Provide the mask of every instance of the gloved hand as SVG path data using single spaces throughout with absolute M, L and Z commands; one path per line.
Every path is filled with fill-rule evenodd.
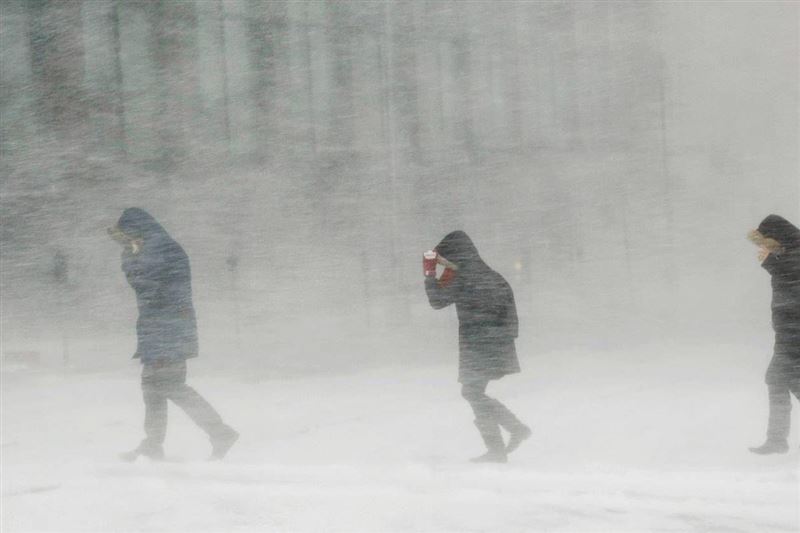
M 442 275 L 439 279 L 439 285 L 442 287 L 446 287 L 450 285 L 456 276 L 456 270 L 449 268 L 445 268 Z
M 438 256 L 437 252 L 430 250 L 423 253 L 423 272 L 426 277 L 435 277 L 436 273 L 437 258 Z

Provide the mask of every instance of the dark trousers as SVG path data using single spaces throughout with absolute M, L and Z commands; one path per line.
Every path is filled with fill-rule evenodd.
M 462 385 L 462 395 L 469 403 L 475 415 L 475 422 L 481 432 L 499 433 L 499 427 L 502 427 L 512 434 L 526 427 L 507 407 L 497 400 L 488 396 L 485 391 L 490 381 L 486 380 L 481 381 L 467 382 Z
M 769 419 L 767 433 L 768 440 L 775 441 L 784 441 L 789 437 L 791 420 L 791 393 L 800 401 L 800 358 L 793 358 L 777 352 L 771 362 L 767 371 L 766 378 L 769 394 Z
M 167 424 L 167 400 L 171 400 L 183 410 L 201 428 L 207 433 L 212 440 L 225 434 L 230 429 L 223 422 L 220 416 L 210 404 L 191 387 L 186 384 L 186 361 L 164 362 L 160 361 L 143 365 L 142 378 L 142 388 L 145 407 L 145 419 L 144 426 L 146 437 L 142 447 L 161 447 L 165 439 Z

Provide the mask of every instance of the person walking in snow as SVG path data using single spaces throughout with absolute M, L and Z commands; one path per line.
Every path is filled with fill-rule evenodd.
M 198 356 L 197 327 L 191 292 L 191 277 L 189 259 L 182 248 L 151 215 L 139 208 L 130 208 L 125 210 L 116 225 L 109 229 L 110 236 L 122 246 L 122 269 L 136 296 L 139 313 L 137 324 L 137 350 L 134 357 L 140 359 L 142 366 L 141 383 L 145 406 L 145 438 L 137 448 L 120 456 L 125 460 L 133 461 L 142 455 L 158 461 L 164 458 L 163 446 L 167 425 L 167 400 L 171 400 L 185 411 L 190 418 L 208 434 L 212 447 L 211 459 L 222 459 L 238 438 L 238 433 L 223 422 L 220 416 L 208 402 L 186 383 L 187 359 Z
M 766 442 L 762 446 L 750 448 L 751 452 L 763 455 L 787 452 L 790 428 L 791 394 L 800 400 L 800 230 L 782 217 L 770 214 L 748 238 L 760 248 L 759 259 L 763 267 L 771 276 L 773 293 L 772 302 L 772 321 L 775 332 L 774 354 L 767 370 L 765 379 L 769 394 L 769 416 Z
M 483 261 L 471 239 L 462 231 L 454 231 L 446 236 L 434 249 L 424 254 L 423 265 L 426 292 L 431 306 L 438 310 L 455 303 L 459 324 L 459 381 L 462 385 L 462 395 L 469 403 L 474 413 L 476 426 L 488 450 L 484 455 L 474 458 L 472 462 L 507 462 L 507 456 L 532 434 L 530 428 L 524 424 L 502 403 L 486 394 L 488 383 L 506 375 L 521 372 L 514 343 L 518 335 L 518 321 L 513 292 L 506 280 Z M 437 280 L 436 273 L 437 262 L 445 267 L 443 274 Z M 504 441 L 500 427 L 511 434 L 507 445 Z

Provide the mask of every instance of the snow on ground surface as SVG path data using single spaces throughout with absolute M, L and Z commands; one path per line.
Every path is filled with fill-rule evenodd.
M 460 397 L 454 367 L 389 368 L 344 375 L 250 382 L 204 375 L 201 361 L 190 368 L 190 380 L 243 435 L 224 463 L 204 462 L 209 450 L 205 437 L 172 405 L 165 463 L 117 461 L 116 453 L 133 447 L 141 437 L 142 407 L 135 366 L 123 373 L 69 374 L 5 372 L 2 383 L 2 532 L 41 531 L 225 531 L 567 531 L 794 532 L 800 530 L 799 452 L 796 414 L 789 455 L 757 458 L 745 449 L 763 441 L 767 403 L 762 377 L 767 360 L 742 347 L 730 346 L 710 350 L 649 348 L 630 354 L 599 351 L 549 353 L 523 359 L 524 373 L 490 384 L 489 392 L 504 401 L 534 428 L 534 437 L 513 455 L 508 465 L 471 465 L 466 459 L 483 451 L 466 403 Z

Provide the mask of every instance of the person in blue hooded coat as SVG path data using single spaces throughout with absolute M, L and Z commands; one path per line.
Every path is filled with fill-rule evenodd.
M 507 281 L 484 262 L 470 237 L 462 231 L 454 231 L 446 236 L 424 260 L 425 288 L 430 304 L 434 309 L 442 309 L 450 305 L 455 305 L 459 323 L 459 381 L 462 385 L 462 395 L 469 403 L 475 416 L 475 424 L 487 448 L 487 453 L 474 459 L 473 462 L 507 462 L 507 455 L 531 435 L 531 430 L 524 424 L 502 403 L 486 394 L 488 383 L 506 375 L 521 372 L 514 341 L 518 336 L 518 318 L 513 292 Z M 430 261 L 437 261 L 446 267 L 441 277 L 437 280 L 435 266 Z M 500 427 L 510 433 L 509 443 L 505 444 Z
M 769 416 L 766 442 L 762 446 L 750 448 L 753 453 L 763 455 L 787 452 L 791 418 L 791 394 L 800 400 L 800 229 L 778 215 L 770 215 L 762 221 L 758 228 L 750 233 L 749 237 L 761 250 L 759 256 L 762 266 L 771 275 L 772 295 L 772 322 L 775 333 L 774 354 L 767 370 L 765 378 L 769 395 Z
M 141 455 L 155 459 L 162 459 L 167 425 L 167 401 L 171 400 L 188 414 L 190 418 L 208 434 L 212 445 L 212 459 L 222 458 L 238 438 L 238 433 L 223 422 L 220 416 L 208 402 L 186 383 L 186 360 L 198 356 L 197 326 L 192 300 L 190 261 L 183 249 L 150 214 L 139 208 L 130 208 L 125 210 L 117 223 L 108 233 L 122 246 L 122 269 L 136 296 L 138 308 L 136 358 L 142 362 L 142 388 L 145 406 L 145 438 L 137 448 L 122 455 L 124 460 L 134 460 Z

